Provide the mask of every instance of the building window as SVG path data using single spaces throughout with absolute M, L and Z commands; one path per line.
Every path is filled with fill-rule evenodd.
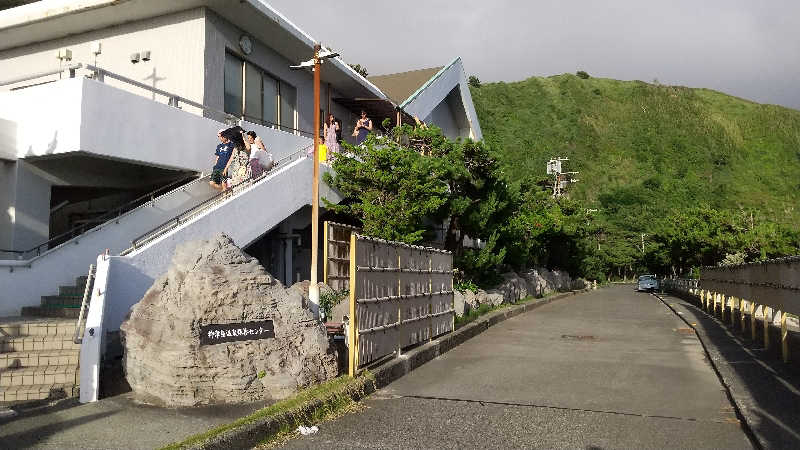
M 260 68 L 229 53 L 226 52 L 224 89 L 225 93 L 225 112 L 241 117 L 248 121 L 269 126 L 276 126 L 285 131 L 296 131 L 297 119 L 296 115 L 297 93 L 295 87 L 283 81 L 272 76 Z
M 224 106 L 225 112 L 238 116 L 242 116 L 242 95 L 243 91 L 242 78 L 242 61 L 226 53 L 226 58 L 224 66 Z

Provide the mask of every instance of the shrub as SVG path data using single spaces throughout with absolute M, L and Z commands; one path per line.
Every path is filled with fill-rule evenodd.
M 587 79 L 591 76 L 588 73 L 582 70 L 580 70 L 576 72 L 576 74 L 577 76 L 582 79 Z

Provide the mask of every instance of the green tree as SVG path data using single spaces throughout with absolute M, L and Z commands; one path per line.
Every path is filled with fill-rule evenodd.
M 476 88 L 480 88 L 481 84 L 481 83 L 478 77 L 474 75 L 470 75 L 468 79 L 468 83 L 470 87 Z

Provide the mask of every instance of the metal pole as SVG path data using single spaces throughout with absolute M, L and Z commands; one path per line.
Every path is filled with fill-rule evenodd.
M 317 318 L 319 315 L 319 290 L 317 278 L 319 230 L 318 231 L 319 213 L 319 137 L 320 120 L 319 116 L 320 104 L 320 63 L 319 54 L 321 47 L 318 43 L 314 48 L 314 122 L 313 137 L 314 141 L 313 162 L 312 201 L 312 209 L 311 264 L 309 294 L 309 300 L 311 308 Z

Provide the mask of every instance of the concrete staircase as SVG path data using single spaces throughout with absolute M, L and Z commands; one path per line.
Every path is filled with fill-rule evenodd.
M 73 342 L 76 320 L 80 312 L 81 303 L 87 280 L 87 276 L 77 277 L 75 286 L 60 286 L 58 295 L 42 297 L 40 306 L 23 308 L 22 316 L 16 317 L 0 318 L 0 405 L 7 406 L 37 400 L 55 399 L 79 395 L 79 357 L 80 345 Z

